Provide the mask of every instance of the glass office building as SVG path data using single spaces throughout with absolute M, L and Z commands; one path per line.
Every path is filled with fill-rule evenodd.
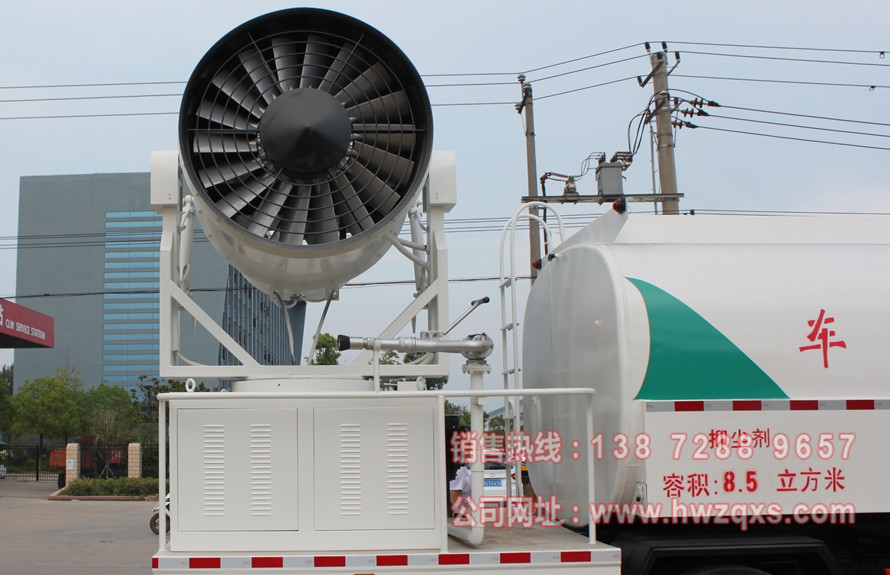
M 17 264 L 17 302 L 55 318 L 55 347 L 51 349 L 20 349 L 15 352 L 15 388 L 34 378 L 51 376 L 57 367 L 77 370 L 88 388 L 103 382 L 136 390 L 141 375 L 149 378 L 158 376 L 159 310 L 159 246 L 162 219 L 149 206 L 149 173 L 23 177 L 20 182 L 19 241 Z M 195 300 L 237 341 L 262 364 L 288 364 L 300 356 L 303 304 L 289 311 L 294 330 L 296 353 L 292 353 L 282 310 L 271 302 L 270 298 L 253 287 L 215 252 L 198 227 L 193 246 L 192 294 Z M 232 358 L 204 331 L 187 329 L 181 340 L 181 353 L 191 361 L 209 364 L 232 364 Z M 219 382 L 206 382 L 211 388 Z

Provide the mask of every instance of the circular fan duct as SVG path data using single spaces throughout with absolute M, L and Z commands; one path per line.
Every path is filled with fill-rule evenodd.
M 179 139 L 184 168 L 194 191 L 201 225 L 216 250 L 261 290 L 287 298 L 321 299 L 376 263 L 391 245 L 390 237 L 398 232 L 425 179 L 432 146 L 432 112 L 420 75 L 399 48 L 375 28 L 342 14 L 316 9 L 290 9 L 263 15 L 236 28 L 213 46 L 196 67 L 185 89 L 180 114 Z

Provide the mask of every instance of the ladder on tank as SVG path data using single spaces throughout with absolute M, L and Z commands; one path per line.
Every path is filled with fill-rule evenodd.
M 550 211 L 556 216 L 560 242 L 564 241 L 566 236 L 562 218 L 554 208 L 543 202 L 529 202 L 521 207 L 507 223 L 501 232 L 500 251 L 499 295 L 501 312 L 501 341 L 503 390 L 522 389 L 520 343 L 518 330 L 519 324 L 517 316 L 517 279 L 515 261 L 515 252 L 516 242 L 515 233 L 517 224 L 520 220 L 535 221 L 544 228 L 545 234 L 549 237 L 553 237 L 549 226 L 545 220 L 535 214 L 529 213 L 529 209 L 535 207 Z M 520 430 L 520 405 L 516 404 L 517 397 L 504 397 L 504 425 L 505 441 L 509 441 L 510 430 Z M 513 462 L 513 475 L 521 479 L 521 462 Z M 511 475 L 507 474 L 507 494 L 511 493 Z M 520 479 L 517 493 L 522 496 L 522 483 Z M 509 240 L 509 254 L 505 254 L 505 244 Z M 509 271 L 505 273 L 505 261 L 508 262 Z

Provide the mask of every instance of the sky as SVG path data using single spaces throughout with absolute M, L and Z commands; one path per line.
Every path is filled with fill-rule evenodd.
M 651 84 L 640 88 L 635 78 L 650 72 L 644 42 L 658 48 L 663 41 L 681 57 L 669 80 L 672 95 L 690 100 L 697 96 L 722 104 L 707 117 L 686 118 L 701 127 L 677 130 L 676 159 L 681 211 L 734 210 L 889 212 L 890 84 L 890 42 L 886 34 L 890 2 L 870 0 L 843 3 L 814 0 L 723 2 L 693 0 L 680 3 L 637 1 L 620 4 L 598 1 L 368 1 L 321 1 L 312 6 L 346 13 L 384 32 L 406 53 L 425 80 L 434 109 L 434 148 L 456 152 L 459 204 L 448 216 L 450 268 L 453 284 L 450 301 L 454 318 L 476 298 L 488 295 L 494 302 L 469 317 L 455 334 L 486 332 L 498 341 L 497 283 L 488 279 L 498 274 L 499 229 L 527 195 L 524 126 L 513 105 L 521 99 L 517 75 L 524 72 L 534 89 L 537 173 L 579 174 L 588 155 L 628 150 L 628 127 L 652 96 Z M 35 0 L 4 6 L 0 51 L 5 56 L 0 79 L 0 297 L 14 298 L 19 180 L 21 176 L 149 171 L 151 151 L 176 148 L 179 95 L 199 59 L 225 33 L 253 17 L 294 5 L 271 0 L 198 2 L 161 0 L 149 2 Z M 330 313 L 323 331 L 372 336 L 389 321 L 387 301 L 410 294 L 411 287 L 345 288 Z M 626 193 L 649 193 L 652 186 L 648 138 L 644 138 L 624 183 Z M 414 277 L 409 263 L 393 251 L 356 282 L 392 281 Z M 580 221 L 602 210 L 593 203 L 560 209 Z M 595 194 L 593 171 L 577 181 L 580 194 Z M 308 327 L 312 332 L 321 309 L 311 306 Z M 489 385 L 500 385 L 496 358 Z M 458 359 L 452 360 L 452 379 L 461 378 Z M 0 351 L 0 364 L 13 362 L 10 351 Z M 636 204 L 631 210 L 651 212 L 651 205 Z M 558 193 L 555 181 L 547 191 Z

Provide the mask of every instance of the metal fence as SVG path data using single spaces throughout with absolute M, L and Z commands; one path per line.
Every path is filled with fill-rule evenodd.
M 43 444 L 37 443 L 12 443 L 0 446 L 0 464 L 6 469 L 6 480 L 51 481 L 57 481 L 60 473 L 65 473 L 64 443 L 44 442 Z M 54 451 L 62 451 L 61 460 L 56 456 L 51 463 L 50 458 Z
M 4 477 L 8 480 L 33 481 L 59 481 L 60 474 L 64 475 L 66 471 L 66 445 L 61 442 L 45 442 L 43 443 L 20 443 L 0 444 L 0 478 Z M 128 442 L 94 442 L 80 442 L 80 477 L 100 477 L 105 478 L 128 477 Z M 158 477 L 158 444 L 143 444 L 142 455 L 142 477 Z
M 80 477 L 97 477 L 106 478 L 127 477 L 128 444 L 121 442 L 80 442 Z

